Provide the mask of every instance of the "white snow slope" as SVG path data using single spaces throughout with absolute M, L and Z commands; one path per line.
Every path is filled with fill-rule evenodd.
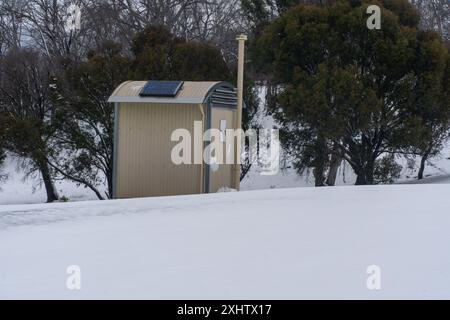
M 0 206 L 0 298 L 83 299 L 105 298 L 122 299 L 335 299 L 450 298 L 450 187 L 446 185 L 402 185 L 392 186 L 284 189 L 181 197 L 41 205 Z M 66 288 L 67 267 L 75 264 L 81 268 L 81 290 L 71 291 Z M 367 268 L 373 265 L 381 267 L 381 290 L 370 291 L 367 287 Z

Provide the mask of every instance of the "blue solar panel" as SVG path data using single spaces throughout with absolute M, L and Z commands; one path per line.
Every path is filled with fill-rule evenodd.
M 182 87 L 184 82 L 182 81 L 148 81 L 140 93 L 140 96 L 147 97 L 175 97 L 179 91 Z

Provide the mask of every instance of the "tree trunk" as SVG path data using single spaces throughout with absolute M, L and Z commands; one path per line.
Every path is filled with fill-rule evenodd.
M 357 179 L 355 185 L 359 186 L 362 185 L 366 185 L 368 184 L 364 173 L 360 173 L 358 174 L 357 175 Z
M 337 152 L 333 152 L 332 156 L 331 157 L 330 167 L 326 184 L 329 186 L 335 186 L 336 184 L 337 174 L 340 167 L 342 163 L 342 158 Z
M 104 200 L 103 196 L 100 192 L 94 185 L 83 179 L 72 176 L 51 163 L 52 162 L 47 163 L 55 170 L 60 174 L 66 178 L 83 185 L 90 189 L 95 193 L 99 200 Z M 112 188 L 112 183 L 110 185 Z
M 59 200 L 59 197 L 56 189 L 53 183 L 49 168 L 47 163 L 43 162 L 38 164 L 42 177 L 45 187 L 47 195 L 47 203 L 51 203 L 56 201 Z
M 242 164 L 241 168 L 241 172 L 240 181 L 242 182 L 250 171 L 252 167 L 252 164 L 250 163 L 245 163 L 247 164 Z
M 314 168 L 313 172 L 315 180 L 315 187 L 322 187 L 326 186 L 325 182 L 326 182 L 325 174 L 328 162 L 328 158 L 327 141 L 320 134 L 318 138 L 315 142 L 314 147 L 315 155 L 313 163 L 314 164 Z
M 427 159 L 428 161 L 429 154 L 427 151 L 422 157 L 419 171 L 418 176 L 418 180 L 423 180 L 424 178 L 424 172 L 425 168 Z
M 326 186 L 325 183 L 325 178 L 323 173 L 324 173 L 321 167 L 317 167 L 319 168 L 314 168 L 313 173 L 314 173 L 315 181 L 315 186 L 318 187 L 322 187 Z
M 115 195 L 114 196 L 113 183 L 114 183 L 113 170 L 109 170 L 108 173 L 107 179 L 108 191 L 108 195 L 107 195 L 109 199 L 113 199 Z
M 374 183 L 374 164 L 367 164 L 364 168 L 360 168 L 354 169 L 356 174 L 357 174 L 357 180 L 355 185 L 373 185 Z

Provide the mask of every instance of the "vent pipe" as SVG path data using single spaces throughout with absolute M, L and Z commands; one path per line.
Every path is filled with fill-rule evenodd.
M 236 39 L 239 45 L 238 54 L 238 68 L 237 91 L 237 98 L 236 125 L 236 129 L 238 130 L 242 129 L 242 121 L 243 99 L 244 70 L 245 58 L 245 43 L 247 40 L 247 35 L 241 34 Z M 241 162 L 242 146 L 242 141 L 238 137 L 236 152 L 235 179 L 235 189 L 239 191 L 240 189 Z

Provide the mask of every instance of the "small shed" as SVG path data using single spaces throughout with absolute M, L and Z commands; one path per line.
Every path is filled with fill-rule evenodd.
M 223 188 L 231 188 L 235 185 L 234 176 L 234 166 L 225 164 L 212 168 L 202 160 L 202 164 L 174 164 L 171 157 L 173 148 L 179 143 L 171 141 L 172 133 L 178 129 L 187 129 L 191 134 L 193 139 L 201 139 L 200 143 L 206 148 L 203 136 L 196 136 L 194 130 L 194 122 L 201 122 L 204 132 L 213 128 L 221 130 L 236 128 L 237 92 L 233 85 L 226 82 L 157 81 L 129 81 L 119 85 L 108 101 L 115 104 L 115 140 L 113 189 L 115 199 L 128 198 L 214 193 Z M 203 147 L 200 156 L 203 160 Z

